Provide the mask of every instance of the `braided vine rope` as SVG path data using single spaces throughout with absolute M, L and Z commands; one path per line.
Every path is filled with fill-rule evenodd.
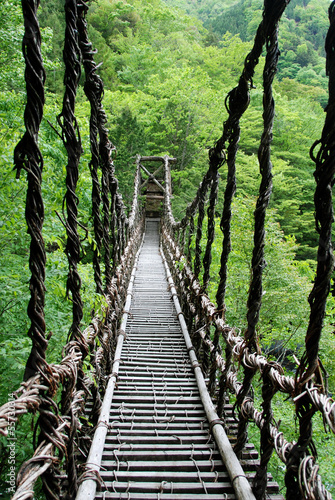
M 88 353 L 88 347 L 81 331 L 81 323 L 83 315 L 83 305 L 81 297 L 81 280 L 78 270 L 78 266 L 80 259 L 81 246 L 78 231 L 78 206 L 79 200 L 76 194 L 76 190 L 79 177 L 79 164 L 82 150 L 80 133 L 75 114 L 75 105 L 77 91 L 81 74 L 81 56 L 77 26 L 78 18 L 77 0 L 65 0 L 65 18 L 66 24 L 63 56 L 65 67 L 64 83 L 65 87 L 62 110 L 56 119 L 61 128 L 63 141 L 67 154 L 66 179 L 66 192 L 63 203 L 63 218 L 67 236 L 65 251 L 68 259 L 69 268 L 67 282 L 67 294 L 72 300 L 72 324 L 69 331 L 68 343 L 65 353 L 70 349 L 78 347 L 83 352 L 83 359 Z M 66 446 L 67 466 L 67 472 L 71 494 L 75 495 L 77 488 L 77 475 L 75 457 L 75 441 L 80 424 L 72 409 L 72 401 L 82 395 L 86 388 L 80 362 L 76 369 L 77 373 L 70 379 L 64 382 L 62 394 L 62 414 L 67 417 L 70 421 Z M 48 471 L 48 482 L 52 480 L 53 472 Z
M 79 174 L 79 163 L 81 155 L 81 140 L 78 125 L 75 116 L 75 103 L 77 90 L 81 73 L 79 40 L 77 26 L 77 0 L 66 0 L 65 5 L 66 23 L 64 53 L 65 75 L 64 79 L 65 89 L 62 112 L 58 115 L 57 120 L 61 128 L 63 141 L 68 157 L 66 183 L 67 190 L 64 199 L 63 214 L 66 208 L 65 224 L 67 235 L 66 252 L 69 263 L 69 270 L 67 284 L 67 294 L 71 293 L 71 298 L 73 305 L 73 320 L 70 332 L 70 338 L 79 340 L 81 336 L 80 326 L 83 314 L 83 306 L 80 294 L 81 281 L 77 267 L 80 260 L 80 242 L 78 232 L 78 198 L 76 194 L 76 190 Z
M 278 24 L 288 2 L 287 0 L 268 1 L 264 1 L 263 24 L 264 37 L 266 45 L 266 58 L 263 73 L 263 131 L 258 152 L 258 157 L 261 176 L 261 182 L 254 215 L 254 243 L 252 259 L 252 274 L 247 305 L 247 328 L 244 335 L 245 339 L 245 345 L 252 352 L 260 353 L 256 331 L 261 307 L 263 291 L 262 283 L 263 271 L 266 265 L 264 254 L 265 238 L 265 218 L 272 190 L 272 177 L 271 146 L 275 107 L 272 92 L 272 85 L 277 69 L 277 64 L 279 56 L 278 37 Z M 256 474 L 253 491 L 258 498 L 264 498 L 267 484 L 266 474 L 267 470 L 267 464 L 271 456 L 273 448 L 269 433 L 269 426 L 272 420 L 271 402 L 274 392 L 268 377 L 263 374 L 263 385 L 262 389 L 264 417 L 267 424 L 263 426 L 261 433 L 261 464 Z M 237 396 L 237 404 L 241 409 L 244 399 L 251 396 L 251 386 L 253 377 L 255 373 L 247 364 L 244 368 L 244 376 L 243 385 Z M 243 417 L 243 413 L 240 409 L 237 440 L 233 450 L 240 456 L 247 440 L 247 432 L 248 420 Z
M 87 35 L 87 23 L 85 17 L 88 10 L 86 3 L 83 0 L 78 8 L 78 27 L 80 47 L 82 55 L 82 60 L 86 78 L 84 86 L 85 93 L 91 105 L 90 126 L 90 137 L 91 155 L 90 168 L 92 180 L 92 209 L 95 240 L 95 246 L 93 249 L 93 260 L 94 276 L 97 292 L 103 295 L 103 288 L 100 264 L 100 260 L 103 237 L 103 231 L 100 211 L 101 197 L 101 187 L 98 172 L 100 166 L 98 136 L 100 121 L 103 111 L 102 105 L 103 89 L 103 81 L 97 73 L 97 66 L 94 60 L 94 51 Z
M 183 307 L 191 309 L 191 314 L 204 318 L 204 324 L 209 321 L 220 333 L 229 347 L 230 352 L 239 365 L 247 366 L 254 371 L 264 374 L 267 384 L 271 384 L 271 391 L 278 391 L 289 396 L 293 399 L 296 397 L 296 383 L 293 377 L 285 376 L 281 367 L 278 363 L 269 362 L 263 355 L 251 352 L 245 346 L 245 339 L 237 333 L 235 329 L 226 324 L 214 305 L 204 293 L 200 284 L 187 264 L 180 270 L 175 267 L 174 263 L 181 261 L 183 255 L 177 245 L 169 227 L 165 224 L 162 229 L 162 242 L 164 253 L 174 278 L 179 296 L 187 296 L 187 302 L 183 302 Z M 288 465 L 289 454 L 295 444 L 287 442 L 279 430 L 266 416 L 266 412 L 259 412 L 255 407 L 252 399 L 248 395 L 242 402 L 241 409 L 244 419 L 254 421 L 260 429 L 267 428 L 266 432 L 270 432 L 271 440 L 278 456 L 284 463 Z M 242 389 L 242 383 L 238 381 L 237 372 L 230 364 L 227 371 L 227 364 L 221 353 L 216 350 L 215 337 L 213 341 L 206 336 L 206 325 L 196 332 L 202 343 L 206 343 L 216 366 L 216 375 L 221 374 L 225 383 L 225 390 L 229 390 L 237 395 Z M 315 409 L 321 413 L 325 423 L 335 435 L 335 401 L 323 393 L 319 386 L 314 384 L 310 381 L 306 391 L 306 396 Z M 321 483 L 320 476 L 316 473 L 316 467 L 312 468 L 314 476 L 301 482 L 308 493 L 307 498 L 313 498 L 310 492 L 314 494 L 321 489 L 323 496 L 317 497 L 326 500 L 331 498 L 325 487 Z M 306 467 L 300 469 L 300 476 L 308 473 Z M 223 401 L 218 400 L 218 408 L 223 406 Z M 188 313 L 186 309 L 184 313 L 187 318 Z M 298 494 L 300 494 L 299 485 L 298 486 Z
M 7 435 L 9 425 L 17 423 L 21 415 L 28 412 L 39 413 L 38 424 L 40 431 L 35 455 L 23 464 L 17 478 L 17 490 L 13 498 L 21 500 L 34 497 L 33 485 L 41 475 L 46 498 L 59 499 L 65 492 L 73 498 L 77 489 L 77 459 L 74 449 L 84 449 L 90 444 L 88 436 L 79 419 L 83 411 L 86 398 L 90 391 L 95 398 L 91 418 L 92 422 L 96 421 L 99 408 L 100 394 L 95 390 L 97 385 L 103 395 L 107 375 L 110 369 L 118 323 L 121 316 L 131 269 L 143 232 L 139 207 L 139 175 L 135 180 L 134 197 L 129 221 L 126 216 L 122 199 L 118 192 L 112 159 L 113 146 L 109 140 L 104 111 L 101 104 L 102 93 L 95 95 L 98 106 L 93 107 L 90 135 L 91 139 L 92 204 L 98 209 L 100 204 L 97 174 L 97 145 L 93 142 L 98 130 L 100 138 L 98 155 L 104 178 L 107 210 L 104 211 L 104 221 L 108 223 L 110 218 L 108 197 L 110 190 L 114 189 L 118 212 L 119 250 L 114 262 L 115 273 L 106 278 L 109 287 L 106 297 L 107 306 L 104 321 L 96 317 L 85 331 L 81 333 L 82 306 L 80 295 L 80 278 L 77 267 L 80 257 L 80 245 L 77 228 L 77 211 L 78 199 L 75 192 L 79 174 L 78 169 L 81 152 L 81 139 L 74 112 L 76 92 L 80 74 L 80 59 L 83 58 L 87 77 L 92 76 L 92 69 L 96 68 L 90 43 L 87 38 L 84 16 L 87 10 L 86 3 L 66 0 L 66 30 L 64 54 L 66 66 L 63 108 L 58 120 L 68 157 L 66 184 L 67 188 L 63 209 L 63 222 L 67 230 L 68 238 L 66 249 L 69 261 L 68 287 L 73 303 L 73 320 L 67 344 L 64 348 L 65 356 L 60 365 L 48 365 L 45 360 L 46 346 L 44 315 L 44 285 L 45 253 L 42 235 L 43 207 L 40 184 L 43 161 L 37 144 L 39 126 L 42 116 L 44 97 L 43 87 L 45 78 L 40 51 L 40 35 L 36 13 L 39 2 L 22 1 L 26 30 L 23 48 L 26 61 L 27 96 L 27 108 L 25 113 L 26 133 L 15 150 L 15 163 L 18 176 L 23 168 L 28 174 L 27 209 L 27 222 L 32 239 L 30 265 L 32 271 L 31 288 L 32 296 L 29 308 L 32 324 L 29 334 L 33 341 L 33 349 L 27 364 L 25 376 L 26 380 L 14 394 L 14 400 L 0 408 L 0 434 Z M 96 383 L 86 377 L 82 370 L 83 361 L 89 351 L 93 368 L 91 375 Z M 62 408 L 58 409 L 53 397 L 62 386 Z M 98 266 L 96 262 L 94 271 L 98 291 L 102 289 Z M 97 239 L 101 233 L 98 218 L 96 214 Z M 66 473 L 61 464 L 65 456 Z M 88 92 L 92 102 L 94 97 Z M 95 80 L 98 87 L 101 81 Z
M 44 209 L 41 191 L 43 160 L 38 144 L 39 127 L 42 119 L 45 98 L 44 91 L 45 73 L 41 53 L 41 39 L 37 14 L 39 1 L 22 0 L 22 6 L 25 28 L 22 48 L 25 61 L 25 74 L 27 98 L 27 102 L 24 116 L 26 131 L 14 151 L 14 161 L 18 177 L 22 169 L 26 170 L 28 184 L 26 202 L 26 218 L 28 229 L 31 239 L 30 248 L 29 265 L 31 273 L 30 286 L 31 297 L 28 306 L 28 313 L 31 323 L 28 334 L 32 341 L 32 348 L 26 366 L 24 377 L 26 381 L 39 373 L 42 379 L 38 389 L 39 407 L 40 413 L 37 424 L 40 430 L 38 438 L 39 442 L 46 440 L 54 444 L 58 444 L 62 455 L 65 449 L 62 437 L 57 430 L 58 422 L 52 398 L 55 393 L 55 386 L 52 372 L 46 361 L 46 353 L 48 342 L 45 334 L 46 328 L 44 316 L 45 290 L 45 273 L 46 257 L 42 230 L 44 215 Z M 54 492 L 59 490 L 58 481 L 55 477 L 52 481 Z
M 314 455 L 314 445 L 312 439 L 312 418 L 316 410 L 315 406 L 308 396 L 308 385 L 311 380 L 322 389 L 323 383 L 318 355 L 320 341 L 325 313 L 327 297 L 329 293 L 331 276 L 334 268 L 334 259 L 332 245 L 333 204 L 332 195 L 332 188 L 334 183 L 335 167 L 335 57 L 335 2 L 332 2 L 329 8 L 330 27 L 327 36 L 325 45 L 327 61 L 327 71 L 329 78 L 329 101 L 326 109 L 327 113 L 321 139 L 314 144 L 311 149 L 311 157 L 314 161 L 316 167 L 314 175 L 316 182 L 315 197 L 314 195 L 316 228 L 319 235 L 319 243 L 317 257 L 317 271 L 313 287 L 309 297 L 310 311 L 309 323 L 305 340 L 305 352 L 302 358 L 296 377 L 296 393 L 299 397 L 296 406 L 300 431 L 298 442 L 292 449 L 289 457 L 288 467 L 285 479 L 288 491 L 292 491 L 296 484 L 302 485 L 300 478 L 301 461 L 306 459 L 309 450 Z M 310 461 L 307 461 L 309 471 L 315 471 L 315 467 L 310 465 Z M 293 499 L 293 494 L 288 494 L 288 500 Z M 302 484 L 307 484 L 305 479 Z
M 28 314 L 31 324 L 28 334 L 32 340 L 32 349 L 26 365 L 25 380 L 39 372 L 48 370 L 45 360 L 45 354 L 48 343 L 45 334 L 46 329 L 44 317 L 45 287 L 44 282 L 46 257 L 42 230 L 44 215 L 44 208 L 41 191 L 43 160 L 38 144 L 39 129 L 43 114 L 43 109 L 45 100 L 44 91 L 45 73 L 41 53 L 41 39 L 37 14 L 39 2 L 32 0 L 22 0 L 22 6 L 25 30 L 22 46 L 25 63 L 25 72 L 27 100 L 24 117 L 26 131 L 16 147 L 14 153 L 14 162 L 18 178 L 22 170 L 26 170 L 28 184 L 26 200 L 26 208 L 25 212 L 29 235 L 31 239 L 30 246 L 29 268 L 31 272 L 30 285 L 30 299 L 28 307 Z

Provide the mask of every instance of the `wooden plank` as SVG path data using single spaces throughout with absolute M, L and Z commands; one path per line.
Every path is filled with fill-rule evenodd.
M 108 499 L 129 500 L 129 494 L 125 492 L 116 492 L 111 491 L 107 492 L 98 492 L 96 498 Z M 165 491 L 162 500 L 194 500 L 194 494 L 182 493 L 174 493 L 170 494 Z M 132 492 L 131 496 L 131 500 L 156 500 L 159 498 L 157 492 L 153 493 L 148 493 Z M 223 498 L 222 494 L 211 493 L 207 493 L 205 497 L 202 497 L 208 500 L 222 500 Z M 237 500 L 234 494 L 227 493 L 224 497 L 225 500 Z M 282 497 L 278 497 L 278 500 L 283 500 Z
M 136 470 L 142 474 L 148 470 L 153 471 L 159 470 L 164 471 L 182 471 L 189 472 L 194 471 L 196 467 L 205 472 L 211 472 L 215 466 L 215 470 L 223 471 L 227 477 L 227 472 L 225 471 L 221 460 L 195 460 L 195 462 L 191 461 L 188 455 L 186 460 L 167 460 L 167 459 L 159 461 L 147 460 L 133 461 L 127 460 L 121 461 L 123 460 L 102 460 L 102 467 L 120 470 L 120 471 L 124 469 L 128 471 Z
M 162 499 L 171 500 L 236 499 L 236 493 L 212 436 L 208 432 L 209 426 L 194 375 L 185 341 L 182 335 L 177 313 L 173 306 L 165 278 L 161 258 L 158 252 L 158 234 L 156 228 L 151 237 L 151 227 L 159 222 L 150 222 L 148 228 L 148 245 L 144 244 L 137 268 L 129 319 L 127 323 L 127 338 L 124 343 L 118 379 L 110 408 L 108 432 L 105 441 L 99 473 L 104 482 L 103 491 L 96 494 L 96 498 L 112 498 L 138 500 Z M 248 491 L 258 463 L 258 453 L 249 443 L 242 452 L 241 464 L 245 468 L 244 480 L 248 486 Z M 226 421 L 233 442 L 235 438 L 236 426 L 231 405 L 226 404 Z M 273 500 L 283 500 L 278 494 L 278 486 L 270 479 L 267 496 Z M 239 500 L 255 498 L 242 492 L 239 496 Z
M 198 482 L 171 482 L 165 481 L 163 485 L 161 481 L 133 482 L 132 481 L 126 482 L 105 481 L 107 488 L 111 490 L 115 489 L 118 492 L 126 491 L 132 494 L 133 492 L 154 493 L 162 492 L 179 493 L 189 493 L 191 492 L 195 495 L 202 495 L 199 499 L 203 499 L 206 492 L 221 494 L 221 500 L 224 500 L 224 493 L 228 492 L 232 493 L 232 486 L 230 481 L 207 482 L 205 481 L 202 483 L 198 478 Z
M 186 449 L 148 449 L 148 455 L 151 460 L 156 460 L 154 462 L 170 460 L 176 461 L 189 460 L 191 456 L 194 460 L 199 461 L 207 459 L 206 461 L 215 460 L 222 465 L 222 462 L 220 458 L 219 452 L 209 448 L 202 449 L 198 448 L 193 450 L 191 446 Z M 122 450 L 105 450 L 103 457 L 111 457 L 111 461 L 115 459 L 115 454 L 119 460 L 142 462 L 144 456 L 142 450 L 120 449 Z

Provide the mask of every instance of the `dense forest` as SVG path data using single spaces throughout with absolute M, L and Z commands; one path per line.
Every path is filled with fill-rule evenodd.
M 134 154 L 168 154 L 178 159 L 173 177 L 175 217 L 179 217 L 193 196 L 208 165 L 208 150 L 221 134 L 223 122 L 226 118 L 225 95 L 236 85 L 262 14 L 262 0 L 91 0 L 88 18 L 90 39 L 97 50 L 96 57 L 105 86 L 104 106 L 107 114 L 110 137 L 117 148 L 115 163 L 120 188 L 126 205 L 131 201 L 134 171 Z M 314 275 L 317 239 L 314 221 L 314 164 L 308 155 L 312 145 L 321 135 L 327 98 L 324 44 L 328 23 L 328 0 L 291 0 L 283 17 L 279 34 L 281 55 L 274 90 L 276 109 L 272 151 L 274 184 L 267 224 L 265 291 L 259 333 L 265 351 L 274 343 L 282 344 L 299 358 L 308 319 L 308 295 Z M 21 46 L 23 29 L 20 0 L 2 0 L 0 7 L 0 249 L 0 375 L 1 379 L 0 404 L 20 384 L 30 347 L 26 309 L 29 296 L 28 241 L 24 219 L 25 181 L 23 174 L 18 180 L 13 172 L 13 150 L 23 131 L 23 112 L 25 100 L 24 67 Z M 59 361 L 70 322 L 71 305 L 66 296 L 66 279 L 67 265 L 64 253 L 65 236 L 63 226 L 56 213 L 61 213 L 65 188 L 63 180 L 67 154 L 58 133 L 56 116 L 60 113 L 63 94 L 62 46 L 64 35 L 64 15 L 63 0 L 41 1 L 39 16 L 42 34 L 44 64 L 47 72 L 45 109 L 41 129 L 40 145 L 44 158 L 43 191 L 45 202 L 44 236 L 47 248 L 46 307 L 47 329 L 51 332 L 49 360 Z M 236 201 L 234 205 L 233 240 L 227 298 L 227 321 L 241 328 L 245 325 L 246 303 L 252 246 L 252 219 L 260 175 L 258 170 L 257 151 L 262 128 L 262 68 L 255 75 L 250 106 L 242 121 L 242 133 L 239 146 Z M 90 248 L 94 238 L 90 214 L 89 137 L 89 106 L 81 86 L 78 95 L 76 113 L 83 141 L 79 198 L 79 223 L 88 230 L 83 231 L 83 257 L 80 266 L 87 323 L 93 310 L 99 310 L 104 299 L 95 293 L 91 270 Z M 329 373 L 329 392 L 335 392 L 335 306 L 334 297 L 330 295 L 321 348 L 322 360 Z M 320 460 L 324 481 L 329 489 L 335 491 L 335 471 L 334 442 L 330 437 L 322 443 L 325 458 Z M 20 431 L 20 459 L 24 459 L 30 446 L 26 437 L 31 431 L 31 423 L 27 421 Z M 220 234 L 218 229 L 214 262 L 219 267 Z M 217 211 L 218 219 L 222 208 L 223 186 Z M 280 414 L 284 424 L 292 417 Z M 321 440 L 316 430 L 315 441 Z M 221 178 L 226 176 L 222 166 Z

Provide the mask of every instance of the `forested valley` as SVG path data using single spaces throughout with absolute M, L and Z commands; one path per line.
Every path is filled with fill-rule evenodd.
M 173 207 L 176 218 L 180 217 L 193 196 L 208 165 L 208 150 L 222 133 L 222 124 L 227 117 L 224 98 L 237 83 L 262 14 L 262 0 L 90 0 L 88 18 L 90 39 L 97 52 L 95 56 L 105 86 L 104 105 L 108 119 L 109 136 L 116 148 L 115 169 L 125 204 L 129 207 L 132 197 L 135 155 L 171 155 L 179 160 L 172 174 L 174 192 Z M 264 351 L 275 345 L 280 345 L 298 358 L 302 354 L 309 313 L 308 297 L 313 281 L 318 240 L 314 220 L 314 165 L 309 153 L 312 144 L 320 138 L 328 96 L 324 46 L 328 25 L 328 0 L 291 0 L 281 22 L 279 34 L 281 55 L 274 87 L 276 115 L 273 133 L 272 156 L 274 183 L 267 223 L 266 261 L 263 304 L 258 333 Z M 23 30 L 20 0 L 3 0 L 0 4 L 0 249 L 0 404 L 5 403 L 9 394 L 19 386 L 32 343 L 26 334 L 29 326 L 26 311 L 29 297 L 28 238 L 24 216 L 26 184 L 24 173 L 17 180 L 13 167 L 13 151 L 24 129 L 23 114 L 25 99 L 24 64 L 21 49 Z M 63 63 L 64 13 L 63 0 L 42 0 L 39 12 L 46 73 L 46 103 L 41 127 L 40 146 L 44 158 L 43 193 L 45 204 L 44 237 L 47 251 L 46 300 L 46 324 L 51 335 L 48 360 L 58 362 L 70 325 L 71 303 L 66 296 L 67 261 L 64 254 L 65 231 L 60 219 L 65 189 L 66 152 L 58 131 L 57 116 L 60 112 L 63 95 Z M 260 177 L 257 154 L 262 128 L 262 68 L 260 64 L 254 79 L 250 105 L 242 120 L 237 169 L 237 190 L 233 210 L 233 239 L 227 295 L 227 322 L 244 330 L 252 248 L 253 215 Z M 80 266 L 85 313 L 83 327 L 90 321 L 92 310 L 97 311 L 104 305 L 104 299 L 96 293 L 92 277 L 91 250 L 94 240 L 90 211 L 91 195 L 89 129 L 90 108 L 81 85 L 79 90 L 76 109 L 83 145 L 78 195 L 80 199 L 79 220 L 82 227 L 82 260 Z M 335 393 L 335 293 L 329 299 L 321 348 L 322 361 L 328 373 L 329 393 Z M 329 435 L 321 441 L 317 425 L 314 436 L 324 454 L 319 461 L 325 485 L 335 493 L 334 439 Z M 213 260 L 218 270 L 221 240 L 219 225 L 226 171 L 223 165 L 221 175 L 220 200 L 216 208 L 218 223 Z M 20 461 L 24 460 L 31 448 L 32 423 L 28 418 L 20 431 Z M 283 425 L 292 424 L 292 415 L 278 412 Z M 273 458 L 273 474 L 283 466 Z M 1 453 L 0 468 L 5 464 L 6 456 Z M 5 438 L 0 444 L 5 451 Z

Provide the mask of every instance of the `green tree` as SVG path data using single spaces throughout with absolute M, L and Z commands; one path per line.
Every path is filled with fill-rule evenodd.
M 22 23 L 22 15 L 19 2 L 8 0 L 4 0 L 0 6 L 0 67 L 0 87 L 2 91 L 7 90 L 18 90 L 22 88 L 24 72 L 21 45 L 24 30 Z

